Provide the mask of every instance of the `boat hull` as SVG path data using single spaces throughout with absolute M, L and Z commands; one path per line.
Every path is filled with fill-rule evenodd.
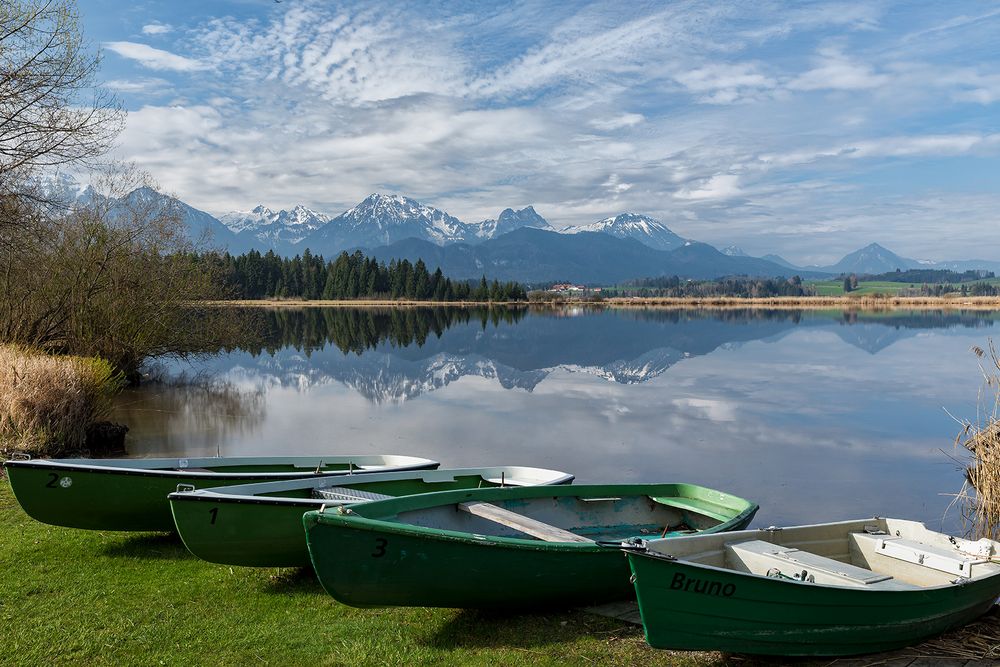
M 35 520 L 48 524 L 81 529 L 127 531 L 174 531 L 174 523 L 167 497 L 180 484 L 198 488 L 225 486 L 277 479 L 291 479 L 316 475 L 313 470 L 305 469 L 291 473 L 282 465 L 280 471 L 268 472 L 259 470 L 218 474 L 191 471 L 132 468 L 118 468 L 106 465 L 65 464 L 55 460 L 7 461 L 5 468 L 15 496 L 23 510 Z M 437 466 L 437 462 L 428 461 L 396 469 L 423 469 Z M 355 474 L 366 471 L 354 469 Z
M 621 553 L 592 542 L 549 542 L 438 529 L 373 518 L 384 510 L 399 513 L 470 501 L 499 502 L 505 498 L 553 498 L 578 495 L 600 500 L 607 496 L 663 496 L 685 485 L 576 485 L 569 487 L 518 489 L 484 489 L 471 492 L 447 492 L 354 506 L 352 513 L 308 512 L 303 516 L 312 563 L 324 588 L 339 601 L 354 606 L 416 606 L 498 608 L 589 605 L 632 597 L 627 562 Z M 740 529 L 750 522 L 758 506 L 736 498 L 740 504 L 725 521 L 705 531 L 712 532 Z
M 200 559 L 221 564 L 256 567 L 312 567 L 302 525 L 302 515 L 307 511 L 320 509 L 324 504 L 337 505 L 335 501 L 304 499 L 299 501 L 279 495 L 278 491 L 270 492 L 263 487 L 292 486 L 284 483 L 256 485 L 260 494 L 269 493 L 273 495 L 243 496 L 234 494 L 236 490 L 226 493 L 199 492 L 170 494 L 169 499 L 176 529 L 188 550 Z M 470 470 L 464 469 L 372 474 L 365 475 L 363 480 L 344 480 L 340 486 L 393 496 L 401 496 L 447 490 L 475 488 L 485 482 L 481 473 L 495 473 L 493 477 L 500 478 L 499 469 Z M 574 476 L 552 471 L 536 470 L 541 473 L 549 473 L 546 483 L 571 483 Z M 517 480 L 517 468 L 510 468 L 506 480 Z M 538 479 L 547 479 L 541 474 Z
M 628 553 L 628 558 L 648 644 L 656 648 L 687 650 L 716 650 L 728 652 L 796 656 L 831 656 L 873 653 L 909 646 L 963 624 L 987 612 L 1000 593 L 1000 578 L 990 578 L 955 586 L 922 590 L 890 591 L 862 590 L 801 584 L 658 558 L 643 554 Z

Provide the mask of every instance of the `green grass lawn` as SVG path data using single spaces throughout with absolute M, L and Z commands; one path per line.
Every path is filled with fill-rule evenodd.
M 357 665 L 380 664 L 542 665 L 567 664 L 706 665 L 723 663 L 720 654 L 659 652 L 645 645 L 640 628 L 573 610 L 517 615 L 501 615 L 450 609 L 356 609 L 339 604 L 323 591 L 310 570 L 233 568 L 198 561 L 173 535 L 83 531 L 49 526 L 32 521 L 21 511 L 5 479 L 0 478 L 0 664 L 25 665 L 62 664 L 111 665 Z

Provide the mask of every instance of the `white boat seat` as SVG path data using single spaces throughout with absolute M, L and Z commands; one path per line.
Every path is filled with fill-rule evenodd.
M 885 535 L 873 535 L 856 533 L 852 536 L 857 540 L 866 540 L 873 543 L 875 553 L 935 570 L 962 577 L 972 577 L 973 565 L 979 565 L 990 562 L 989 558 L 960 551 L 957 547 L 951 548 L 937 546 L 902 538 Z
M 325 488 L 314 488 L 312 494 L 314 498 L 334 501 L 351 502 L 362 502 L 382 500 L 393 498 L 394 496 L 348 487 L 327 487 Z
M 478 501 L 472 501 L 457 504 L 458 509 L 474 515 L 512 528 L 543 541 L 559 542 L 593 543 L 590 539 L 523 515 L 513 512 L 492 504 Z
M 805 570 L 805 579 L 820 584 L 848 586 L 875 589 L 912 589 L 916 587 L 894 580 L 891 576 L 877 573 L 870 570 L 798 549 L 777 545 L 761 540 L 750 541 L 726 544 L 727 555 L 742 564 L 750 573 L 763 574 L 773 573 L 775 569 L 784 577 L 792 578 L 799 577 Z

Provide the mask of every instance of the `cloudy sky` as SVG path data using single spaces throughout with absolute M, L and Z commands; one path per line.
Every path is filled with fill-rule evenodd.
M 146 168 L 164 189 L 213 214 L 264 204 L 273 208 L 302 204 L 335 215 L 374 191 L 406 194 L 472 223 L 530 203 L 555 226 L 587 223 L 625 210 L 652 215 L 683 236 L 723 246 L 736 243 L 752 254 L 777 252 L 798 263 L 829 262 L 869 242 L 878 242 L 905 256 L 932 259 L 1000 258 L 1000 2 L 606 2 L 312 2 L 305 0 L 155 1 L 79 0 L 84 30 L 104 51 L 103 80 L 120 94 L 130 112 L 119 153 Z

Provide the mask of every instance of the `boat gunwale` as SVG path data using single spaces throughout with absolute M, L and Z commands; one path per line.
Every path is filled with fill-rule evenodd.
M 204 488 L 191 491 L 174 491 L 167 495 L 168 501 L 180 501 L 213 502 L 219 504 L 254 504 L 300 506 L 320 509 L 323 505 L 334 506 L 379 501 L 361 501 L 308 498 L 291 498 L 283 496 L 263 496 L 255 494 L 244 494 L 234 493 L 242 487 L 255 486 L 266 482 L 251 484 Z M 484 479 L 485 472 L 504 468 L 553 473 L 552 479 L 534 483 L 512 483 L 510 488 L 522 488 L 534 486 L 545 486 L 568 485 L 575 479 L 575 475 L 554 470 L 521 466 L 492 466 L 494 467 L 423 470 L 379 471 L 365 472 L 364 484 L 399 481 L 425 481 L 420 478 L 412 476 L 413 473 L 454 473 L 453 477 L 478 475 Z M 320 481 L 331 476 L 340 478 L 341 475 L 328 475 L 302 478 L 286 482 Z M 393 478 L 371 480 L 366 477 L 380 475 Z M 416 495 L 453 491 L 462 489 L 450 489 L 446 491 L 427 491 Z M 304 484 L 299 488 L 310 488 Z M 504 488 L 502 487 L 483 487 L 487 488 Z
M 305 478 L 373 474 L 383 472 L 401 472 L 415 470 L 435 469 L 440 463 L 434 460 L 417 457 L 403 456 L 414 462 L 398 465 L 380 464 L 374 468 L 356 467 L 351 469 L 322 471 L 304 469 L 299 472 L 292 471 L 270 472 L 217 472 L 210 470 L 200 470 L 196 468 L 166 469 L 131 467 L 120 467 L 112 465 L 79 463 L 68 463 L 56 460 L 40 459 L 22 460 L 14 459 L 3 462 L 3 468 L 20 468 L 46 470 L 55 470 L 128 476 L 185 479 L 209 479 L 288 480 Z M 145 459 L 126 459 L 132 461 L 141 461 Z M 107 461 L 110 459 L 95 459 L 95 461 Z M 365 458 L 361 456 L 344 458 Z M 269 457 L 249 457 L 258 459 Z M 279 460 L 283 457 L 272 457 Z
M 366 517 L 358 514 L 352 508 L 349 515 L 340 513 L 340 508 L 306 512 L 302 518 L 308 532 L 311 523 L 315 525 L 329 524 L 370 532 L 379 532 L 433 539 L 441 541 L 547 551 L 573 551 L 613 553 L 615 551 L 599 543 L 551 542 L 526 538 L 509 537 L 435 528 Z M 528 493 L 527 498 L 536 498 L 568 496 L 587 496 L 589 491 L 595 497 L 608 495 L 608 489 L 621 496 L 667 497 L 655 490 L 667 487 L 691 487 L 715 493 L 747 505 L 730 519 L 715 526 L 699 531 L 698 535 L 727 532 L 731 526 L 750 521 L 759 508 L 756 503 L 722 491 L 687 483 L 666 483 L 662 484 L 614 484 L 514 487 L 519 491 Z M 378 508 L 379 503 L 404 505 L 398 512 L 414 511 L 478 500 L 489 502 L 494 499 L 469 498 L 469 490 L 454 490 L 429 493 L 357 504 L 357 508 L 367 512 Z M 445 496 L 455 497 L 455 501 L 435 502 Z M 413 499 L 419 505 L 407 507 Z M 498 487 L 481 491 L 501 491 Z M 562 492 L 553 494 L 556 489 Z

